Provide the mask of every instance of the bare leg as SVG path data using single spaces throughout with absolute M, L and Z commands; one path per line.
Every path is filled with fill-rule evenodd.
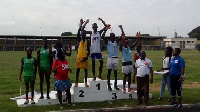
M 108 69 L 107 80 L 108 80 L 107 84 L 108 82 L 108 90 L 112 91 L 112 89 L 110 85 L 110 77 L 112 69 Z
M 29 82 L 25 82 L 26 90 L 26 100 L 28 100 L 28 96 L 29 88 Z
M 61 106 L 63 106 L 62 103 L 62 91 L 57 90 L 58 99 L 60 103 Z
M 68 99 L 68 104 L 72 105 L 71 100 L 71 96 L 70 89 L 69 89 L 65 91 Z
M 76 73 L 76 81 L 74 87 L 78 87 L 78 81 L 80 70 L 80 68 L 77 68 Z
M 89 87 L 89 85 L 87 83 L 87 76 L 88 74 L 87 69 L 84 69 L 85 73 L 85 87 Z
M 40 87 L 41 97 L 38 99 L 43 99 L 44 98 L 43 93 L 43 87 L 44 77 L 44 73 L 39 72 L 41 73 L 39 73 L 40 79 Z
M 114 87 L 116 90 L 120 90 L 119 89 L 117 86 L 117 70 L 114 70 L 114 79 L 115 77 Z
M 47 87 L 47 99 L 50 99 L 49 95 L 50 85 L 50 74 L 48 73 L 46 73 L 45 76 Z
M 103 65 L 103 59 L 102 59 L 98 61 L 100 62 L 99 70 L 99 78 L 102 79 L 102 75 L 101 77 L 102 73 Z
M 93 77 L 93 81 L 97 80 L 96 79 L 95 74 L 95 59 L 92 59 L 92 69 Z

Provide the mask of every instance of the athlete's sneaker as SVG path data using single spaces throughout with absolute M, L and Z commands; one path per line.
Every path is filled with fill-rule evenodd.
M 177 107 L 178 108 L 182 108 L 182 104 L 178 104 Z
M 134 89 L 130 88 L 129 87 L 128 92 L 133 92 L 133 90 Z
M 28 104 L 29 102 L 29 100 L 25 100 L 24 104 Z
M 123 88 L 122 91 L 124 93 L 126 93 L 126 88 Z
M 162 100 L 162 97 L 159 97 L 158 100 Z
M 34 100 L 29 101 L 32 103 L 30 104 L 35 104 Z
M 176 108 L 178 105 L 176 102 L 171 102 L 171 104 L 169 104 Z
M 61 106 L 60 105 L 60 109 L 63 109 L 65 107 Z
M 68 105 L 73 107 L 77 105 L 70 103 L 72 104 L 68 104 Z

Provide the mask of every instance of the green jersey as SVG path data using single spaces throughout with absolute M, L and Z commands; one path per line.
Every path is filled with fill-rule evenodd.
M 34 69 L 37 69 L 35 68 L 34 67 L 34 63 L 36 59 L 32 57 L 33 58 L 28 59 L 27 57 L 23 57 L 23 76 L 34 76 Z
M 40 49 L 40 71 L 42 72 L 46 72 L 50 71 L 50 56 L 49 49 L 47 49 L 45 50 L 42 46 Z

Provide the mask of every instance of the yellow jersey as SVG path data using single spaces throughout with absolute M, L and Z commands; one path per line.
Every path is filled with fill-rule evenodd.
M 87 41 L 85 41 L 84 43 L 82 39 L 79 43 L 78 54 L 77 53 L 77 58 L 81 59 L 85 57 L 87 57 Z

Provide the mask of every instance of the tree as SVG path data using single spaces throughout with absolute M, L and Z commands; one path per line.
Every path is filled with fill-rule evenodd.
M 64 32 L 60 35 L 63 36 L 72 36 L 73 35 L 72 32 Z
M 148 34 L 141 34 L 141 36 L 151 36 Z
M 200 26 L 198 26 L 198 27 L 194 29 L 190 32 L 188 34 L 189 38 L 198 38 L 196 39 L 200 40 Z

